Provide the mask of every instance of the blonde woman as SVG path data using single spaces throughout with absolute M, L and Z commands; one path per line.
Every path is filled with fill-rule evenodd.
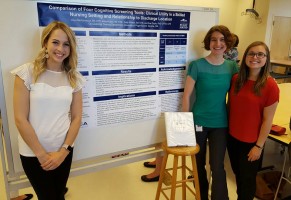
M 82 109 L 82 87 L 85 81 L 81 75 L 77 70 L 77 63 L 76 40 L 73 31 L 64 23 L 55 21 L 49 24 L 42 32 L 41 41 L 42 48 L 35 60 L 33 62 L 25 64 L 13 70 L 11 74 L 15 75 L 14 92 L 14 108 L 15 122 L 20 134 L 19 137 L 19 152 L 23 168 L 30 182 L 36 193 L 39 200 L 64 200 L 64 193 L 70 170 L 73 153 L 73 146 L 81 125 Z

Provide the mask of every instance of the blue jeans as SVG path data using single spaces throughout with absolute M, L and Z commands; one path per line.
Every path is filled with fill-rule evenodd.
M 226 149 L 227 137 L 228 132 L 228 128 L 211 128 L 203 127 L 203 132 L 196 132 L 196 140 L 200 147 L 200 151 L 196 156 L 198 172 L 201 196 L 201 200 L 208 200 L 208 194 L 209 184 L 207 178 L 207 174 L 205 166 L 206 166 L 206 160 L 207 140 L 208 138 L 209 148 L 209 159 L 212 178 L 211 197 L 212 200 L 229 200 L 226 178 L 226 173 L 224 167 L 224 161 Z

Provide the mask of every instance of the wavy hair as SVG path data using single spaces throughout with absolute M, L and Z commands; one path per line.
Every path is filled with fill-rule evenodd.
M 206 50 L 210 50 L 210 45 L 211 37 L 214 32 L 220 32 L 224 37 L 225 43 L 227 47 L 227 49 L 230 49 L 232 47 L 233 43 L 233 38 L 232 34 L 226 26 L 222 25 L 216 25 L 211 28 L 210 29 L 205 36 L 204 41 L 203 39 L 204 47 Z
M 237 80 L 236 79 L 234 91 L 236 95 L 248 80 L 249 75 L 250 71 L 249 68 L 246 63 L 246 58 L 249 51 L 252 47 L 259 46 L 263 46 L 266 52 L 266 61 L 265 65 L 261 68 L 259 75 L 254 85 L 253 92 L 258 96 L 262 95 L 261 94 L 261 90 L 264 86 L 269 76 L 270 60 L 270 52 L 268 47 L 264 42 L 260 41 L 255 41 L 248 46 L 244 53 Z
M 34 61 L 34 68 L 33 72 L 34 82 L 36 82 L 40 75 L 40 74 L 44 72 L 47 66 L 46 67 L 46 62 L 47 60 L 45 56 L 45 50 L 46 50 L 45 46 L 47 43 L 50 37 L 52 32 L 58 29 L 60 29 L 65 32 L 68 38 L 70 46 L 70 53 L 68 57 L 63 61 L 63 69 L 67 74 L 70 85 L 74 88 L 76 87 L 77 83 L 78 72 L 77 69 L 77 52 L 76 48 L 77 48 L 76 40 L 74 32 L 64 23 L 59 21 L 53 21 L 45 27 L 42 33 L 41 38 L 41 44 L 42 48 Z

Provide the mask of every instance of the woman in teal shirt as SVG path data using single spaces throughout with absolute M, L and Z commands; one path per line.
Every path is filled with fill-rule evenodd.
M 231 47 L 232 41 L 232 35 L 228 28 L 222 25 L 218 25 L 212 27 L 205 36 L 204 41 L 204 48 L 210 51 L 210 54 L 204 58 L 201 58 L 190 63 L 188 70 L 184 91 L 182 106 L 182 111 L 187 112 L 193 111 L 196 135 L 196 140 L 200 147 L 200 152 L 196 155 L 201 197 L 202 200 L 208 200 L 208 192 L 209 186 L 207 178 L 207 173 L 205 168 L 206 162 L 207 139 L 209 144 L 209 160 L 212 178 L 211 199 L 214 200 L 229 200 L 226 179 L 226 174 L 224 168 L 224 159 L 225 155 L 228 130 L 228 123 L 226 105 L 226 95 L 230 87 L 230 82 L 233 75 L 238 71 L 236 62 L 224 59 L 223 56 L 224 52 Z M 191 109 L 190 99 L 193 93 L 195 94 L 195 101 Z

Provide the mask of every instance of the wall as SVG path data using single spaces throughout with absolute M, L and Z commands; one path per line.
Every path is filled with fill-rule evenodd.
M 269 0 L 257 0 L 255 6 L 255 10 L 259 13 L 259 17 L 261 17 L 262 21 L 263 22 L 258 24 L 258 21 L 248 15 L 241 15 L 243 14 L 241 13 L 246 11 L 246 9 L 252 8 L 253 4 L 253 0 L 249 0 L 245 1 L 240 1 L 237 11 L 236 16 L 236 24 L 234 28 L 234 32 L 239 36 L 240 40 L 240 42 L 238 48 L 239 53 L 240 51 L 239 58 L 241 59 L 245 50 L 248 45 L 254 41 L 265 41 L 265 35 L 268 15 L 269 5 Z
M 258 25 L 257 21 L 249 16 L 242 16 L 241 12 L 243 12 L 248 8 L 252 8 L 253 4 L 253 0 L 191 0 L 193 1 L 185 0 L 119 0 L 115 1 L 113 0 L 109 0 L 105 3 L 109 3 L 115 4 L 119 2 L 127 3 L 133 2 L 137 2 L 143 4 L 151 3 L 152 4 L 177 5 L 181 6 L 208 7 L 219 8 L 219 23 L 227 26 L 230 30 L 238 35 L 240 39 L 240 43 L 238 47 L 240 60 L 246 47 L 252 42 L 258 40 L 265 41 L 268 45 L 270 39 L 272 20 L 272 16 L 277 15 L 291 16 L 290 8 L 291 4 L 290 0 L 256 0 L 255 10 L 256 9 L 262 19 L 262 23 Z M 86 2 L 90 3 L 103 2 L 102 0 L 87 0 Z M 72 0 L 72 2 L 80 2 L 80 0 Z
M 235 25 L 235 21 L 232 17 L 230 18 L 229 16 L 235 16 L 237 11 L 238 3 L 240 1 L 228 0 L 196 0 L 194 1 L 184 0 L 137 0 L 123 0 L 121 1 L 134 2 L 139 2 L 148 3 L 161 4 L 174 5 L 189 6 L 210 7 L 218 8 L 220 9 L 219 13 L 219 23 L 222 24 L 227 25 L 231 30 L 233 29 Z
M 239 1 L 235 0 L 196 0 L 194 1 L 184 0 L 121 0 L 116 2 L 135 2 L 146 3 L 161 4 L 172 5 L 189 6 L 210 7 L 219 8 L 219 24 L 223 24 L 229 27 L 231 31 L 237 34 L 240 39 L 240 43 L 238 49 L 240 53 L 239 56 L 241 58 L 244 51 L 247 46 L 252 42 L 256 40 L 260 40 L 264 41 L 269 45 L 270 45 L 272 26 L 272 22 L 273 16 L 287 16 L 291 17 L 290 6 L 291 8 L 291 0 L 256 0 L 256 4 L 255 8 L 259 14 L 262 19 L 262 23 L 258 24 L 254 19 L 249 16 L 243 16 L 240 14 L 248 8 L 252 8 L 253 0 L 243 0 Z M 96 3 L 97 0 L 91 0 L 91 1 Z M 71 0 L 77 2 L 81 0 Z
M 252 42 L 256 40 L 264 41 L 265 39 L 266 26 L 268 17 L 269 4 L 270 0 L 257 0 L 255 8 L 259 14 L 262 19 L 262 23 L 258 25 L 257 21 L 249 16 L 243 16 L 240 14 L 248 8 L 252 8 L 253 4 L 252 0 L 235 1 L 231 0 L 198 0 L 194 1 L 184 0 L 131 0 L 122 0 L 129 2 L 141 2 L 146 3 L 167 4 L 174 5 L 191 6 L 212 7 L 219 8 L 219 23 L 227 26 L 230 30 L 238 35 L 240 40 L 240 43 L 238 47 L 240 60 L 246 47 Z

